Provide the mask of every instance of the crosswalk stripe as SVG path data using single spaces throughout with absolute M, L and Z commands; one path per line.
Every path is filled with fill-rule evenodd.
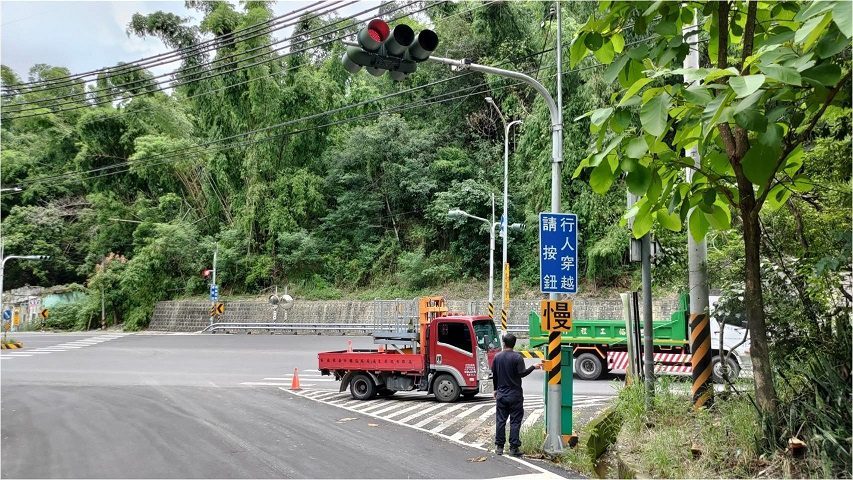
M 544 411 L 543 409 L 536 409 L 531 412 L 527 418 L 522 424 L 521 428 L 522 430 L 531 427 L 540 417 Z
M 314 382 L 337 382 L 337 380 L 325 378 L 316 378 L 308 376 L 300 376 L 300 380 L 308 380 Z M 292 382 L 292 376 L 289 377 L 271 377 L 265 378 L 262 380 L 271 381 L 285 381 Z
M 491 416 L 495 414 L 494 410 L 492 408 L 488 408 L 473 422 L 468 423 L 467 425 L 457 432 L 450 437 L 453 441 L 454 440 L 460 441 L 466 435 L 475 429 L 479 427 Z M 494 406 L 491 403 L 490 406 Z
M 415 418 L 433 411 L 443 406 L 441 403 L 437 403 L 437 404 L 429 407 L 399 420 L 401 422 L 407 422 Z
M 399 407 L 398 402 L 394 401 L 388 401 L 389 405 L 384 408 L 371 412 L 375 415 L 378 415 L 395 409 Z
M 448 408 L 439 414 L 445 414 L 450 413 L 460 408 L 465 405 L 461 403 L 457 403 L 452 405 Z M 435 416 L 431 416 L 422 420 L 414 425 L 418 427 L 422 427 L 430 422 L 435 420 Z
M 315 398 L 319 399 L 323 401 L 327 401 L 328 399 L 333 398 L 339 395 L 340 395 L 340 393 L 336 391 L 329 391 L 327 392 L 323 392 L 321 395 L 317 395 Z
M 472 407 L 457 415 L 451 419 L 439 425 L 430 431 L 434 433 L 439 433 L 458 421 L 459 421 L 478 410 L 484 406 L 483 404 L 479 404 Z
M 387 416 L 389 419 L 399 415 L 402 415 L 416 409 L 422 408 L 424 406 L 418 402 L 417 403 L 413 405 L 399 410 L 388 415 Z

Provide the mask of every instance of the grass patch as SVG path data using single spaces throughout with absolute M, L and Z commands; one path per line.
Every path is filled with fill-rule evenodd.
M 663 478 L 741 478 L 762 476 L 777 477 L 821 477 L 820 463 L 816 458 L 793 459 L 782 450 L 762 455 L 760 449 L 762 433 L 759 417 L 746 395 L 715 395 L 713 407 L 694 412 L 689 396 L 680 389 L 672 389 L 668 378 L 660 378 L 650 414 L 645 412 L 644 386 L 640 384 L 624 387 L 619 391 L 616 406 L 625 419 L 615 450 L 618 455 L 636 469 L 639 475 Z
M 563 467 L 569 469 L 579 472 L 588 476 L 593 474 L 594 463 L 585 448 L 582 447 L 582 442 L 588 435 L 582 427 L 578 434 L 580 440 L 576 448 L 567 448 L 562 455 L 557 458 L 556 462 Z M 522 443 L 521 450 L 523 454 L 534 457 L 543 457 L 546 455 L 543 448 L 545 437 L 545 426 L 543 421 L 538 421 L 529 427 L 522 429 L 520 436 Z

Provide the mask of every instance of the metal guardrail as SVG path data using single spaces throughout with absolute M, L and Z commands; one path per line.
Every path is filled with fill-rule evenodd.
M 316 332 L 327 331 L 356 331 L 368 333 L 372 332 L 380 326 L 372 323 L 332 323 L 320 324 L 298 323 L 263 323 L 241 322 L 219 322 L 210 325 L 198 333 L 212 333 L 223 330 L 243 330 L 298 331 Z M 527 325 L 508 325 L 508 331 L 515 333 L 526 333 L 528 328 Z

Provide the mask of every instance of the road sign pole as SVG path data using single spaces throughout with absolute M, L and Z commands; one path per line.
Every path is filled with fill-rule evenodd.
M 217 288 L 216 277 L 216 272 L 218 252 L 218 244 L 216 244 L 214 252 L 213 262 L 212 281 L 212 288 Z M 214 318 L 213 309 L 215 308 L 216 300 L 218 300 L 211 295 L 211 314 L 209 318 L 209 324 L 213 325 Z M 213 291 L 211 288 L 211 292 Z M 218 297 L 218 290 L 217 295 Z
M 540 82 L 523 73 L 477 64 L 466 59 L 460 60 L 438 57 L 429 57 L 429 61 L 446 64 L 464 70 L 470 70 L 519 80 L 533 87 L 543 98 L 549 109 L 552 132 L 552 146 L 551 211 L 559 214 L 561 207 L 561 166 L 563 149 L 562 124 L 562 115 L 552 96 Z M 555 399 L 549 404 L 556 404 L 557 411 L 546 417 L 546 438 L 545 451 L 555 454 L 562 452 L 563 448 L 560 432 L 561 421 L 559 408 L 560 404 L 560 385 L 556 384 L 553 389 L 549 384 L 549 399 Z M 557 299 L 557 294 L 552 294 L 548 298 Z

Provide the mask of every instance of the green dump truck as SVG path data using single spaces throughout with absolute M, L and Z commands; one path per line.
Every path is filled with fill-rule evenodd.
M 573 347 L 575 376 L 583 380 L 596 380 L 612 370 L 626 370 L 628 366 L 627 342 L 628 337 L 625 319 L 573 319 L 572 331 L 562 334 L 562 343 Z M 653 320 L 654 334 L 654 356 L 656 373 L 689 375 L 691 371 L 691 358 L 688 338 L 689 296 L 683 293 L 679 299 L 679 309 L 666 320 Z M 730 353 L 728 360 L 729 377 L 751 372 L 748 341 L 737 347 L 746 333 L 742 327 L 726 325 L 722 350 L 719 344 L 720 325 L 713 317 L 712 309 L 711 327 L 713 376 L 715 382 L 722 383 L 725 370 L 722 363 L 726 353 Z M 525 356 L 539 356 L 542 347 L 547 346 L 548 334 L 541 330 L 540 318 L 537 312 L 531 311 L 529 317 L 530 350 Z

